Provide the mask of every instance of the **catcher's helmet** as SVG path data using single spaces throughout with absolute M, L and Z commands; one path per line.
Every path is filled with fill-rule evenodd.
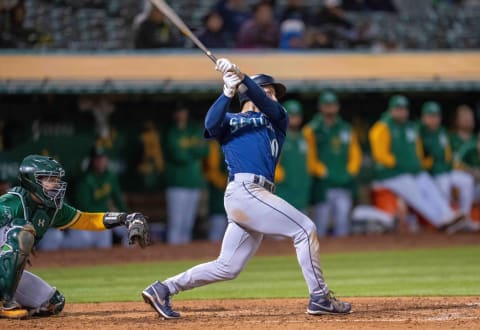
M 262 86 L 266 86 L 271 85 L 275 89 L 275 93 L 277 98 L 278 99 L 282 98 L 286 93 L 286 89 L 285 85 L 282 84 L 275 81 L 275 80 L 272 76 L 265 74 L 258 74 L 251 77 L 251 78 L 257 85 Z M 238 95 L 240 104 L 242 107 L 245 102 L 250 100 L 248 96 L 244 93 L 239 92 Z
M 38 155 L 30 155 L 25 157 L 19 168 L 19 178 L 21 186 L 37 197 L 46 207 L 59 209 L 62 207 L 67 185 L 68 184 L 60 179 L 64 176 L 65 172 L 60 163 L 53 159 L 54 158 Z M 40 181 L 45 178 L 49 179 L 53 178 L 57 178 L 57 180 L 53 181 L 50 187 L 44 187 Z

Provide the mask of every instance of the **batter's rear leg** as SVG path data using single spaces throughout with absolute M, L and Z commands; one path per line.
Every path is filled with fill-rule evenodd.
M 237 277 L 249 260 L 256 252 L 263 238 L 263 234 L 247 231 L 234 222 L 229 222 L 223 240 L 221 252 L 217 260 L 198 265 L 182 273 L 168 279 L 163 282 L 157 281 L 145 289 L 142 293 L 143 298 L 145 302 L 151 305 L 160 316 L 167 319 L 177 318 L 181 315 L 174 311 L 170 304 L 170 296 L 180 292 L 220 281 L 231 280 Z

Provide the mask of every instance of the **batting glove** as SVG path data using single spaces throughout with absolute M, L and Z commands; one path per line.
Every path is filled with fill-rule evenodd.
M 230 72 L 227 72 L 227 73 L 223 75 L 224 85 L 223 91 L 224 95 L 230 98 L 233 98 L 236 92 L 237 88 L 237 86 L 241 83 L 241 79 L 234 73 Z
M 221 58 L 217 60 L 215 69 L 220 72 L 224 74 L 225 74 L 228 72 L 233 72 L 237 74 L 240 72 L 238 66 L 230 62 L 228 59 L 224 58 Z

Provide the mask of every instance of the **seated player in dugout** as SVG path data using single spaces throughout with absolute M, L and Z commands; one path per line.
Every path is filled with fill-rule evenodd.
M 78 210 L 64 202 L 67 183 L 61 180 L 65 173 L 60 163 L 50 157 L 35 155 L 28 155 L 21 163 L 19 169 L 20 186 L 14 187 L 0 198 L 0 298 L 1 302 L 0 317 L 7 318 L 24 318 L 30 315 L 47 316 L 58 314 L 63 310 L 66 298 L 56 289 L 37 276 L 25 270 L 25 266 L 34 247 L 42 238 L 48 228 L 64 229 L 69 228 L 88 230 L 105 230 L 121 226 L 127 226 L 130 244 L 138 243 L 142 248 L 149 244 L 148 225 L 144 216 L 140 213 L 101 212 L 97 213 L 88 213 Z
M 422 164 L 424 157 L 424 152 L 418 125 L 409 120 L 409 101 L 404 95 L 395 95 L 390 98 L 387 111 L 381 117 L 372 127 L 369 132 L 369 138 L 373 159 L 375 163 L 375 179 L 372 186 L 387 189 L 399 197 L 424 220 L 432 226 L 440 230 L 445 230 L 463 219 L 461 212 L 456 212 L 450 207 L 449 202 L 441 192 L 430 175 L 423 169 Z
M 432 101 L 423 103 L 421 112 L 422 116 L 420 127 L 420 133 L 424 150 L 424 158 L 423 162 L 424 166 L 429 172 L 442 193 L 446 198 L 448 202 L 452 203 L 452 191 L 455 187 L 457 195 L 459 210 L 466 218 L 465 224 L 468 222 L 474 198 L 474 177 L 469 173 L 464 171 L 453 169 L 453 163 L 452 150 L 446 129 L 441 125 L 442 117 L 442 110 L 439 103 Z

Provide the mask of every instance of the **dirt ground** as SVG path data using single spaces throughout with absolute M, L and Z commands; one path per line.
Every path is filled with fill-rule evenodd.
M 412 328 L 425 329 L 480 329 L 480 297 L 381 297 L 377 298 L 348 298 L 353 305 L 353 313 L 345 316 L 310 316 L 305 313 L 307 299 L 259 299 L 184 301 L 175 301 L 175 308 L 183 314 L 180 320 L 163 320 L 147 305 L 142 302 L 118 303 L 68 304 L 61 315 L 49 318 L 33 318 L 26 320 L 0 320 L 0 329 L 92 329 L 154 329 L 244 329 L 248 328 L 263 329 L 311 329 L 315 328 L 330 329 L 408 329 Z M 219 244 L 204 242 L 197 242 L 192 244 L 174 247 L 161 244 L 154 245 L 145 250 L 133 248 L 116 248 L 109 250 L 66 251 L 58 252 L 41 252 L 33 260 L 32 272 L 38 267 L 103 264 L 188 259 L 206 259 L 215 258 L 219 249 Z M 466 234 L 451 236 L 433 233 L 403 236 L 394 235 L 376 236 L 360 236 L 341 239 L 325 239 L 321 241 L 322 253 L 346 252 L 351 251 L 393 250 L 470 245 L 480 245 L 480 234 Z M 290 241 L 266 239 L 257 255 L 286 255 L 294 252 Z
M 151 310 L 150 306 L 140 302 L 124 303 L 68 304 L 61 315 L 47 319 L 35 318 L 27 320 L 0 320 L 0 329 L 154 329 L 238 329 L 353 329 L 409 329 L 413 328 L 430 329 L 480 329 L 480 297 L 439 297 L 417 298 L 404 297 L 404 298 L 350 298 L 355 310 L 347 316 L 310 316 L 305 313 L 306 299 L 233 300 L 197 301 L 176 301 L 175 306 L 182 314 L 182 318 L 177 320 L 164 320 Z

